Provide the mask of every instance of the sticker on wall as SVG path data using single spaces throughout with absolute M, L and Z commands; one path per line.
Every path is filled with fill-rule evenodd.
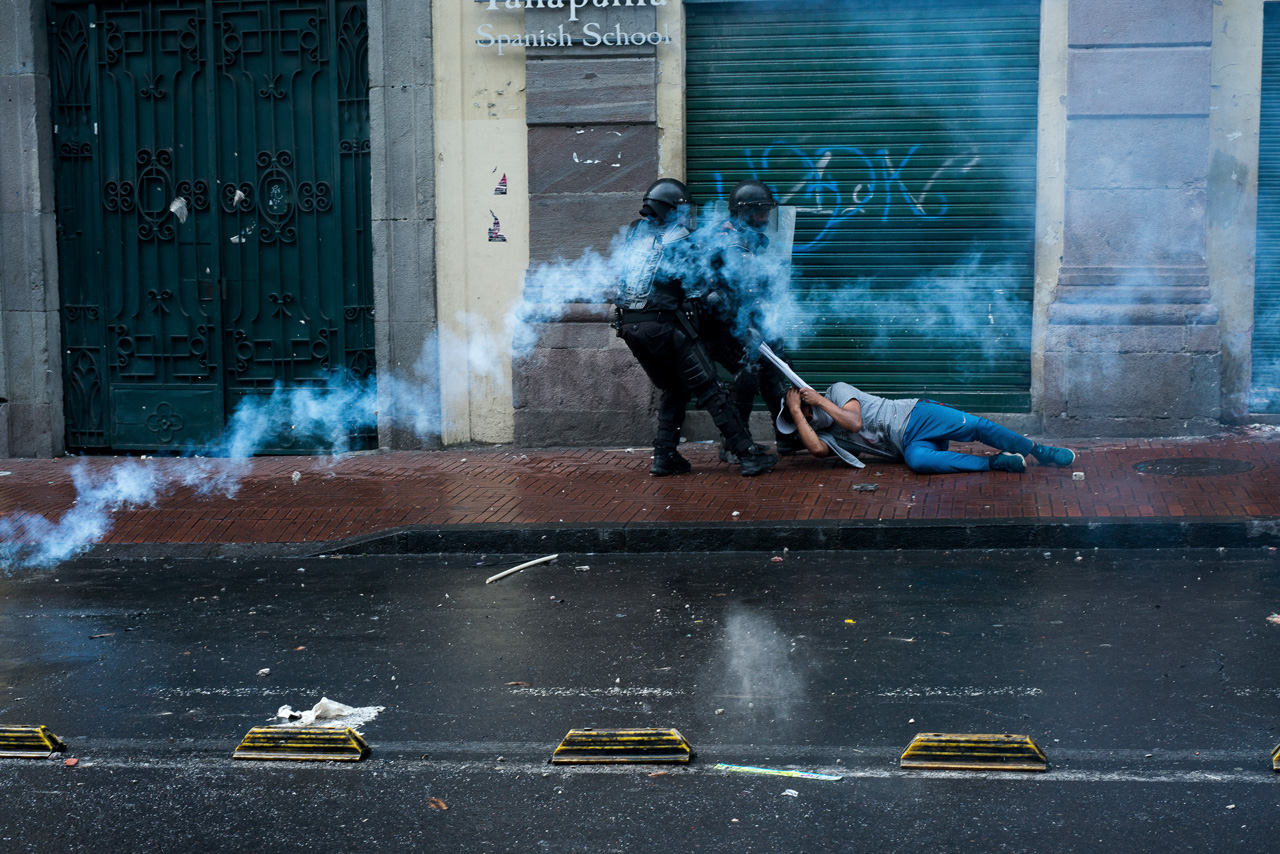
M 506 174 L 504 173 L 494 189 L 494 195 L 506 195 L 507 193 L 508 183 Z
M 501 229 L 500 222 L 497 216 L 490 209 L 490 214 L 493 219 L 493 223 L 488 232 L 488 238 L 489 242 L 506 242 L 507 238 L 501 233 Z

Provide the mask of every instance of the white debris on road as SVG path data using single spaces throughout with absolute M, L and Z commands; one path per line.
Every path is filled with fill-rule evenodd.
M 339 728 L 346 727 L 357 729 L 375 718 L 380 712 L 386 710 L 384 706 L 354 707 L 322 697 L 312 709 L 299 712 L 294 710 L 288 705 L 281 706 L 276 715 L 284 721 L 276 726 L 315 726 Z

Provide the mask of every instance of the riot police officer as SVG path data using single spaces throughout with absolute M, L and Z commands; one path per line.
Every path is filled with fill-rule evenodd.
M 729 217 L 718 232 L 710 257 L 712 284 L 702 302 L 710 307 L 702 333 L 713 356 L 733 374 L 729 393 L 741 419 L 749 419 L 756 395 L 762 394 L 774 424 L 781 409 L 784 395 L 790 384 L 773 364 L 761 358 L 757 347 L 766 340 L 762 332 L 769 280 L 758 259 L 770 243 L 764 231 L 777 204 L 770 187 L 758 180 L 745 180 L 734 186 L 728 198 Z M 800 447 L 793 436 L 775 433 L 779 454 L 795 453 Z M 770 347 L 789 364 L 779 342 L 769 340 Z M 731 460 L 732 450 L 725 446 L 720 455 Z
M 777 459 L 752 442 L 751 436 L 717 376 L 715 366 L 699 338 L 685 297 L 684 282 L 695 262 L 689 239 L 694 206 L 686 185 L 670 178 L 655 181 L 645 193 L 640 219 L 633 223 L 626 237 L 624 266 L 617 300 L 615 328 L 661 394 L 651 474 L 657 477 L 690 472 L 690 463 L 678 453 L 679 434 L 690 397 L 709 413 L 729 448 L 737 455 L 744 477 L 771 471 Z

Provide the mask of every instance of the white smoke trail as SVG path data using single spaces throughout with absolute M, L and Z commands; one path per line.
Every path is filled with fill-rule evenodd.
M 792 642 L 784 635 L 767 615 L 735 607 L 726 615 L 722 645 L 725 658 L 724 693 L 737 697 L 743 706 L 757 716 L 769 715 L 776 720 L 789 720 L 796 706 L 805 700 L 806 683 L 792 661 Z
M 375 381 L 336 380 L 327 388 L 276 388 L 266 399 L 246 398 L 233 414 L 224 435 L 211 444 L 189 449 L 184 457 L 150 465 L 139 460 L 125 460 L 98 474 L 83 460 L 71 470 L 76 496 L 73 507 L 55 521 L 33 513 L 18 512 L 0 520 L 0 566 L 7 574 L 16 568 L 53 566 L 84 551 L 110 534 L 117 512 L 153 505 L 175 486 L 191 487 L 199 495 L 221 494 L 233 498 L 246 475 L 252 470 L 252 457 L 285 434 L 326 447 L 334 454 L 348 450 L 351 432 L 376 426 Z M 425 428 L 424 438 L 438 432 L 438 424 L 424 420 L 411 401 L 425 397 L 423 386 L 401 382 L 396 386 L 411 428 Z
M 37 514 L 19 512 L 0 520 L 0 565 L 7 571 L 15 566 L 51 566 L 82 552 L 88 545 L 101 540 L 111 529 L 113 515 L 120 510 L 153 504 L 166 484 L 157 470 L 134 459 L 116 465 L 102 475 L 95 475 L 84 462 L 75 465 L 71 473 L 77 496 L 75 504 L 55 523 Z

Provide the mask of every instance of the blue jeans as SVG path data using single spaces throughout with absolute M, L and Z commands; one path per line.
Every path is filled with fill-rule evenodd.
M 904 437 L 906 464 L 914 471 L 922 473 L 944 473 L 986 471 L 990 469 L 989 457 L 948 451 L 950 441 L 981 442 L 1004 452 L 1028 455 L 1034 445 L 1031 440 L 989 420 L 929 401 L 921 401 L 913 409 L 908 419 Z

